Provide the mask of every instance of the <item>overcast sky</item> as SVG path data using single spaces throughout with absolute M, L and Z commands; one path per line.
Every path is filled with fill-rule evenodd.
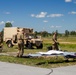
M 58 32 L 62 33 L 66 31 L 64 30 L 70 30 L 68 31 L 76 30 L 76 0 L 0 0 L 0 32 L 4 27 L 6 22 L 11 22 L 14 27 L 20 27 L 33 28 L 35 32 L 36 31 L 45 31 L 43 30 L 50 32 L 52 32 L 58 30 Z

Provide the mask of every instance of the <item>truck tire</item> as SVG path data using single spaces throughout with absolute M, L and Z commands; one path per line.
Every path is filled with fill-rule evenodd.
M 10 44 L 9 42 L 7 45 L 8 48 L 11 48 L 12 46 L 11 42 Z
M 13 46 L 11 41 L 8 41 L 7 43 L 7 47 L 10 48 Z
M 40 46 L 36 46 L 37 49 L 42 49 L 43 48 L 43 44 L 41 42 Z
M 32 43 L 29 42 L 28 45 L 28 49 L 32 49 Z

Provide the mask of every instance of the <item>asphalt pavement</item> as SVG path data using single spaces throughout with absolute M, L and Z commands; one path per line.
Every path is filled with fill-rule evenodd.
M 62 67 L 49 69 L 36 67 L 29 66 L 18 64 L 11 63 L 5 62 L 0 62 L 0 75 L 76 75 L 76 65 L 72 66 Z

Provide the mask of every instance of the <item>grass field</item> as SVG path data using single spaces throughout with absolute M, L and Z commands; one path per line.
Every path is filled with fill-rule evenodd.
M 54 67 L 66 66 L 71 65 L 76 65 L 76 60 L 73 61 L 71 58 L 67 63 L 64 58 L 60 56 L 61 57 L 56 58 L 58 57 L 47 57 L 33 58 L 17 58 L 12 56 L 12 53 L 15 53 L 13 52 L 17 53 L 18 49 L 17 51 L 17 46 L 12 47 L 14 48 L 9 48 L 5 45 L 7 44 L 4 44 L 3 52 L 1 53 L 10 53 L 10 56 L 0 55 L 0 61 L 10 62 L 11 63 L 15 63 L 27 65 L 41 67 L 49 68 Z M 60 44 L 59 47 L 61 50 L 66 50 L 72 52 L 70 51 L 76 52 L 76 37 L 64 37 L 66 38 L 62 37 L 59 37 L 58 40 Z M 24 54 L 34 53 L 38 52 L 42 51 L 40 52 L 44 51 L 48 51 L 47 47 L 53 44 L 52 43 L 51 37 L 47 37 L 49 38 L 42 38 L 43 40 L 43 49 L 35 49 L 37 48 L 33 49 L 24 49 Z

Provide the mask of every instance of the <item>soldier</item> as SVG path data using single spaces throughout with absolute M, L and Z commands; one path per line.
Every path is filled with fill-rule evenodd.
M 2 36 L 0 31 L 0 52 L 2 52 L 3 46 L 3 41 Z
M 59 50 L 58 46 L 59 44 L 57 40 L 57 33 L 55 32 L 52 39 L 53 41 L 52 49 L 55 50 Z
M 17 39 L 18 43 L 18 50 L 19 50 L 17 54 L 17 57 L 22 57 L 22 56 L 24 52 L 24 31 L 22 29 L 21 33 L 18 29 Z

